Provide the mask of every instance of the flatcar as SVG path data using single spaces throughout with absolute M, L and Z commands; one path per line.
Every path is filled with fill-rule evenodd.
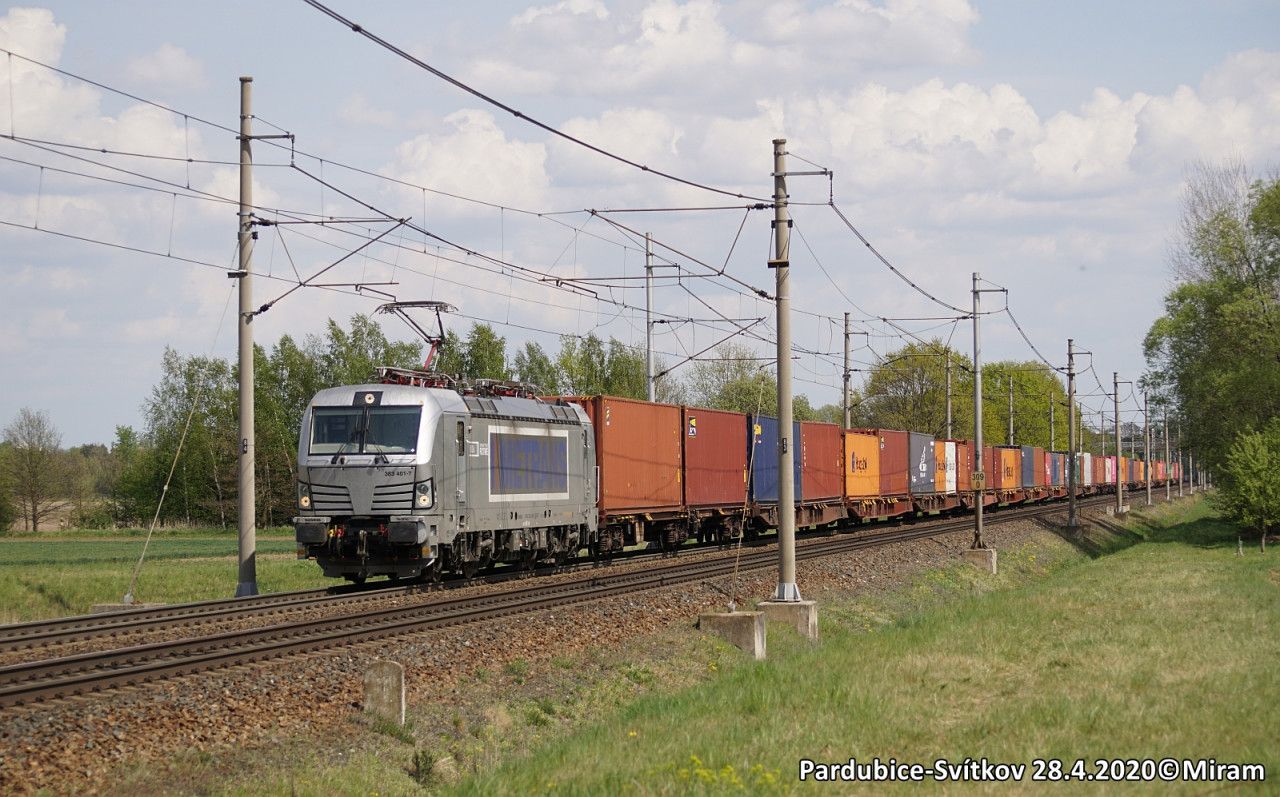
M 302 420 L 298 451 L 298 514 L 294 521 L 299 557 L 316 560 L 326 575 L 361 582 L 372 576 L 437 579 L 446 571 L 469 576 L 500 562 L 529 568 L 539 562 L 561 562 L 585 549 L 601 557 L 637 544 L 673 551 L 689 539 L 726 542 L 770 530 L 778 525 L 778 421 L 771 417 L 605 396 L 539 397 L 532 389 L 513 383 L 485 381 L 462 385 L 435 372 L 382 368 L 372 383 L 324 389 L 312 399 Z M 986 476 L 984 507 L 1060 499 L 1068 494 L 1068 455 L 1030 446 L 975 446 L 968 440 L 939 440 L 928 434 L 888 429 L 843 429 L 833 424 L 805 422 L 794 425 L 796 526 L 835 528 L 857 522 L 972 510 L 979 496 L 971 487 L 979 456 Z M 1130 490 L 1179 475 L 1176 467 L 1084 454 L 1076 458 L 1076 492 L 1081 495 L 1113 491 L 1117 472 Z

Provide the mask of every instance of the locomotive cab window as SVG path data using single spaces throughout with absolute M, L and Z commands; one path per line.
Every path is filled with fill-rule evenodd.
M 465 422 L 458 420 L 456 427 L 457 456 L 466 456 L 466 437 Z
M 383 406 L 369 407 L 314 407 L 309 450 L 311 454 L 329 455 L 338 454 L 415 453 L 421 417 L 421 407 Z

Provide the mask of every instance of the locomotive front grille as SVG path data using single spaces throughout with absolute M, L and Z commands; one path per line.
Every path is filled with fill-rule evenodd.
M 385 512 L 394 513 L 412 511 L 414 507 L 414 487 L 413 482 L 391 485 L 384 484 L 375 486 L 371 509 L 379 513 Z
M 313 484 L 309 487 L 314 511 L 333 514 L 352 514 L 352 504 L 348 487 L 340 485 L 327 485 Z

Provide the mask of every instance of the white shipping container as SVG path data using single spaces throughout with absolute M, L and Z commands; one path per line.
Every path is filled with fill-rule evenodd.
M 949 494 L 953 494 L 957 492 L 957 451 L 955 442 L 945 442 L 945 492 Z
M 1114 484 L 1116 475 L 1116 466 L 1115 457 L 1111 456 L 1107 456 L 1105 463 L 1105 482 L 1108 484 Z
M 1093 486 L 1092 454 L 1088 453 L 1084 453 L 1079 456 L 1082 460 L 1082 482 L 1084 486 Z

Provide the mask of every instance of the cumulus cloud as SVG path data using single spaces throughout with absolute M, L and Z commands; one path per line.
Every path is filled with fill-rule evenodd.
M 516 26 L 527 25 L 542 17 L 554 17 L 562 15 L 590 15 L 600 20 L 608 19 L 609 14 L 608 10 L 603 3 L 598 0 L 564 0 L 551 5 L 530 7 L 520 14 L 511 19 L 511 24 Z
M 18 136 L 50 139 L 84 145 L 168 155 L 203 157 L 204 145 L 199 130 L 184 128 L 179 118 L 148 105 L 131 104 L 114 116 L 102 113 L 102 95 L 98 89 L 62 76 L 44 67 L 16 58 L 0 60 L 0 83 L 13 85 L 12 114 L 9 103 L 0 103 L 0 127 L 8 131 L 11 126 Z M 0 21 L 0 45 L 52 65 L 60 62 L 66 35 L 65 26 L 55 22 L 51 12 L 41 9 L 12 8 Z
M 127 71 L 132 80 L 171 90 L 193 90 L 203 87 L 206 83 L 203 65 L 181 48 L 167 43 L 162 45 L 154 52 L 130 59 Z
M 700 102 L 730 100 L 738 87 L 765 83 L 830 87 L 846 83 L 851 72 L 906 66 L 969 63 L 977 58 L 968 37 L 979 16 L 966 0 L 839 0 L 815 5 L 797 0 L 753 0 L 726 4 L 709 0 L 651 0 L 612 14 L 601 3 L 590 0 L 568 0 L 556 4 L 531 7 L 513 18 L 506 38 L 480 56 L 472 56 L 464 74 L 514 92 L 540 93 L 553 90 L 622 97 L 656 94 L 675 102 L 695 94 Z M 689 92 L 691 82 L 703 88 L 703 92 Z
M 398 145 L 394 162 L 387 171 L 391 176 L 444 191 L 521 207 L 544 208 L 549 179 L 546 171 L 547 151 L 544 144 L 509 138 L 489 111 L 467 109 L 453 113 L 443 119 L 443 129 L 434 133 L 425 133 Z
M 637 108 L 621 108 L 607 111 L 595 118 L 575 117 L 561 125 L 563 132 L 588 142 L 608 142 L 609 149 L 632 160 L 653 168 L 674 169 L 680 158 L 679 144 L 684 135 L 682 130 L 668 115 L 652 110 Z M 555 139 L 551 145 L 551 166 L 560 185 L 577 183 L 606 181 L 612 184 L 629 181 L 636 173 L 633 167 L 601 157 L 563 139 Z

